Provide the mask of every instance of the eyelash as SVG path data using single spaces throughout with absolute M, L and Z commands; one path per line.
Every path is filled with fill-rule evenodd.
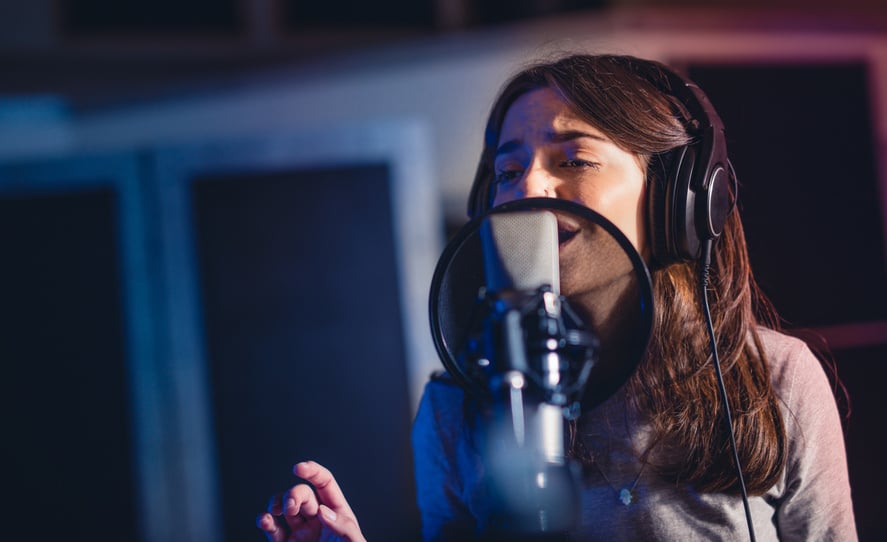
M 523 171 L 514 169 L 516 170 L 508 170 L 500 172 L 495 174 L 494 180 L 496 184 L 502 184 L 507 182 L 512 181 L 517 178 L 521 175 Z
M 563 160 L 559 165 L 562 167 L 588 167 L 596 170 L 600 168 L 600 164 L 593 162 L 585 160 L 573 159 Z
M 600 170 L 600 164 L 598 163 L 585 160 L 573 159 L 562 160 L 558 165 L 559 167 L 572 168 L 590 168 L 596 170 Z M 517 169 L 510 170 L 506 170 L 495 174 L 494 179 L 495 183 L 500 184 L 512 181 L 522 175 L 523 170 Z

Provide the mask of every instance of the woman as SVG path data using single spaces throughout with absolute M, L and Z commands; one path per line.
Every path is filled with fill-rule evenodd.
M 573 538 L 580 540 L 699 539 L 747 539 L 748 528 L 711 356 L 698 285 L 700 270 L 708 259 L 705 242 L 675 243 L 661 206 L 672 191 L 672 172 L 681 167 L 683 150 L 701 136 L 697 108 L 662 65 L 630 57 L 576 55 L 523 70 L 504 87 L 488 119 L 485 144 L 469 204 L 475 214 L 490 206 L 525 197 L 551 197 L 573 200 L 596 211 L 619 227 L 651 267 L 656 309 L 651 343 L 637 371 L 621 390 L 575 422 L 570 453 L 583 464 L 582 521 Z M 754 283 L 738 213 L 714 211 L 717 223 L 710 236 L 719 236 L 710 255 L 711 310 L 739 458 L 749 498 L 750 515 L 758 540 L 854 540 L 856 536 L 840 421 L 827 378 L 818 361 L 802 342 L 778 333 L 771 308 Z M 480 477 L 482 468 L 465 414 L 466 399 L 460 388 L 434 380 L 427 386 L 414 427 L 413 440 L 424 539 L 457 539 L 484 530 L 485 505 Z M 325 527 L 349 540 L 363 539 L 340 491 L 314 493 L 296 486 L 290 507 L 276 508 L 297 532 L 303 519 Z M 258 519 L 272 541 L 286 540 L 271 514 Z M 317 515 L 318 499 L 340 513 L 341 525 Z M 729 196 L 728 172 L 722 172 L 716 189 Z

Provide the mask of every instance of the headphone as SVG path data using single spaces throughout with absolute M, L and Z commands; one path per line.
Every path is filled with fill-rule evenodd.
M 723 123 L 707 97 L 697 85 L 658 63 L 650 62 L 657 77 L 644 76 L 661 91 L 676 98 L 686 109 L 689 117 L 683 121 L 692 139 L 689 144 L 669 151 L 665 156 L 655 156 L 653 164 L 661 164 L 663 172 L 662 178 L 648 184 L 649 233 L 653 260 L 660 267 L 674 262 L 699 260 L 702 256 L 704 243 L 717 239 L 723 231 L 727 218 L 735 206 L 736 188 L 735 176 L 727 155 Z M 469 216 L 479 216 L 489 209 L 493 199 L 493 186 L 491 175 L 483 179 L 478 175 L 469 197 Z

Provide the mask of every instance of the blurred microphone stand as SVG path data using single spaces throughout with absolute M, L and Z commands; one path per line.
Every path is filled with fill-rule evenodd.
M 585 330 L 563 297 L 558 295 L 547 285 L 535 291 L 505 290 L 493 293 L 482 288 L 478 298 L 485 315 L 481 340 L 473 342 L 484 350 L 473 355 L 477 369 L 483 373 L 492 399 L 490 413 L 485 423 L 485 464 L 490 507 L 488 528 L 484 540 L 535 541 L 567 540 L 568 533 L 579 525 L 581 470 L 566 454 L 565 428 L 567 421 L 577 418 L 580 412 L 580 400 L 597 352 L 598 340 L 593 334 Z

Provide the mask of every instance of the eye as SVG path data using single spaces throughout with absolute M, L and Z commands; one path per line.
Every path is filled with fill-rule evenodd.
M 498 172 L 495 176 L 495 182 L 498 184 L 502 184 L 510 182 L 515 180 L 519 178 L 522 174 L 522 170 L 516 169 L 511 169 Z
M 600 164 L 594 162 L 578 159 L 569 159 L 562 161 L 559 165 L 560 167 L 573 168 L 590 168 L 596 170 L 600 168 Z

